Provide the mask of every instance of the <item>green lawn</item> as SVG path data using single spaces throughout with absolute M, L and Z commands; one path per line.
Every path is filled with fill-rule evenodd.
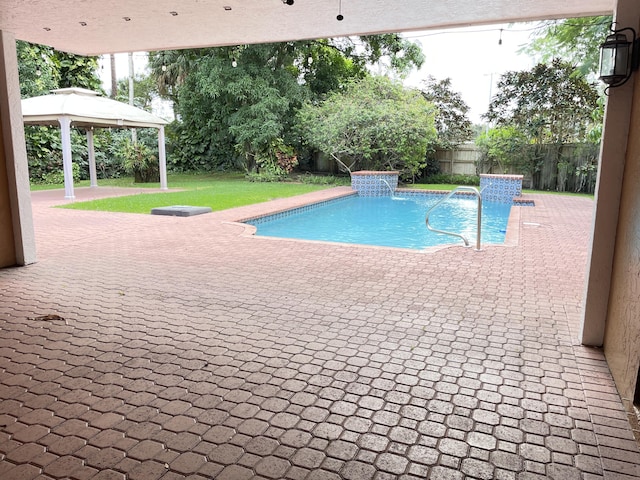
M 174 205 L 207 206 L 215 211 L 262 202 L 278 198 L 284 198 L 332 187 L 333 185 L 287 182 L 268 183 L 248 182 L 243 173 L 219 173 L 215 174 L 169 174 L 168 183 L 171 189 L 180 190 L 160 193 L 136 194 L 122 197 L 108 198 L 86 202 L 75 202 L 60 206 L 62 208 L 137 213 L 150 213 L 152 208 Z M 98 181 L 100 186 L 150 188 L 159 188 L 159 183 L 135 184 L 131 177 Z M 438 184 L 415 184 L 406 186 L 410 188 L 437 190 L 453 190 L 458 185 Z M 545 192 L 530 190 L 523 190 L 524 193 L 542 193 L 584 196 L 592 199 L 594 195 L 566 192 Z M 31 185 L 32 190 L 39 190 L 64 187 L 61 185 Z M 76 187 L 89 186 L 89 180 L 75 183 Z M 348 178 L 343 183 L 348 185 Z
M 182 189 L 182 191 L 172 191 L 160 193 L 138 194 L 123 197 L 107 198 L 86 202 L 76 202 L 61 206 L 61 208 L 137 213 L 150 213 L 152 208 L 174 205 L 209 206 L 215 211 L 292 196 L 328 188 L 328 185 L 314 185 L 298 183 L 249 183 L 242 174 L 226 174 L 170 175 L 168 181 L 170 189 Z M 159 184 L 134 184 L 130 177 L 112 180 L 99 180 L 99 186 L 136 187 L 159 188 Z M 75 186 L 88 186 L 88 182 L 80 182 Z

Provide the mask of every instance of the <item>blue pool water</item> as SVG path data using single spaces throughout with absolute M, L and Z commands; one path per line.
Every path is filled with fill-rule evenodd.
M 245 222 L 257 226 L 256 235 L 262 236 L 314 240 L 417 249 L 433 246 L 458 243 L 463 244 L 459 238 L 430 231 L 425 227 L 425 216 L 428 209 L 443 197 L 436 194 L 424 194 L 398 199 L 387 197 L 360 197 L 355 195 L 322 204 Z M 474 197 L 454 196 L 434 210 L 430 217 L 430 223 L 434 228 L 464 234 L 472 245 L 476 245 L 477 201 Z M 482 223 L 482 244 L 498 244 L 504 241 L 511 205 L 483 202 Z

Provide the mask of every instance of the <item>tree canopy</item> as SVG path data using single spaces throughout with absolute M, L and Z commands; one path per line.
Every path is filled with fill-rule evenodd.
M 599 62 L 599 47 L 609 33 L 612 20 L 612 16 L 598 16 L 546 21 L 542 23 L 542 27 L 534 32 L 532 41 L 521 50 L 542 62 L 546 63 L 556 58 L 575 64 L 580 72 L 585 75 L 596 74 Z
M 499 126 L 514 126 L 520 130 L 533 142 L 541 144 L 546 143 L 567 143 L 584 141 L 593 122 L 592 113 L 597 110 L 598 92 L 577 70 L 574 66 L 559 59 L 555 59 L 547 64 L 541 63 L 526 71 L 504 73 L 498 83 L 496 94 L 493 98 L 485 117 Z
M 79 87 L 98 91 L 102 91 L 101 82 L 97 74 L 98 64 L 97 57 L 88 57 L 61 52 L 50 47 L 23 41 L 16 41 L 18 64 L 21 92 L 23 98 L 46 94 L 56 88 Z
M 172 156 L 183 169 L 222 168 L 235 161 L 251 172 L 255 165 L 255 158 L 272 150 L 273 145 L 299 146 L 299 140 L 292 133 L 296 112 L 306 100 L 318 103 L 331 92 L 338 90 L 354 79 L 361 79 L 368 75 L 368 66 L 385 58 L 389 59 L 392 66 L 402 73 L 422 64 L 424 58 L 419 46 L 395 34 L 387 35 L 224 47 L 174 52 L 155 52 L 150 55 L 152 74 L 157 79 L 160 92 L 172 99 L 179 120 L 170 136 L 176 147 Z
M 452 148 L 464 142 L 472 139 L 473 135 L 472 124 L 468 117 L 469 107 L 463 99 L 460 93 L 453 90 L 450 77 L 443 80 L 437 80 L 433 76 L 429 76 L 423 82 L 422 93 L 425 99 L 436 107 L 435 120 L 435 125 L 438 135 L 438 146 L 445 149 Z
M 310 146 L 326 154 L 331 155 L 345 165 L 356 166 L 361 169 L 390 170 L 401 170 L 407 177 L 415 176 L 424 165 L 427 146 L 437 138 L 434 123 L 435 108 L 426 101 L 419 91 L 406 88 L 384 77 L 367 77 L 359 81 L 348 84 L 343 90 L 330 93 L 326 100 L 317 105 L 308 101 L 298 113 L 299 130 Z

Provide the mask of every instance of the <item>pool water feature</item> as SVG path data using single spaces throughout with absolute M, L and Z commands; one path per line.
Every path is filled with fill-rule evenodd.
M 398 197 L 365 197 L 354 195 L 244 222 L 256 226 L 258 236 L 275 237 L 394 247 L 421 250 L 428 247 L 463 243 L 458 238 L 429 231 L 425 225 L 425 216 L 428 209 L 443 197 L 439 194 L 404 194 L 397 192 Z M 468 238 L 471 244 L 475 244 L 477 221 L 477 199 L 472 195 L 455 195 L 432 212 L 430 222 L 435 228 L 460 233 Z M 482 221 L 482 244 L 500 244 L 504 242 L 511 205 L 503 203 L 483 202 Z

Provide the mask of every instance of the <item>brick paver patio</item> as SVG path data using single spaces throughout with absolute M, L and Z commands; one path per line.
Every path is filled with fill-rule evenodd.
M 457 246 L 427 253 L 381 248 L 254 238 L 232 221 L 343 191 L 337 190 L 189 218 L 77 211 L 49 208 L 62 197 L 61 191 L 32 194 L 39 262 L 29 267 L 0 270 L 0 477 L 4 479 L 250 479 L 543 479 L 640 479 L 640 455 L 601 351 L 578 345 L 577 334 L 593 204 L 590 199 L 532 194 L 536 207 L 520 207 L 510 247 L 486 247 L 481 253 Z M 79 198 L 96 192 L 78 188 Z

